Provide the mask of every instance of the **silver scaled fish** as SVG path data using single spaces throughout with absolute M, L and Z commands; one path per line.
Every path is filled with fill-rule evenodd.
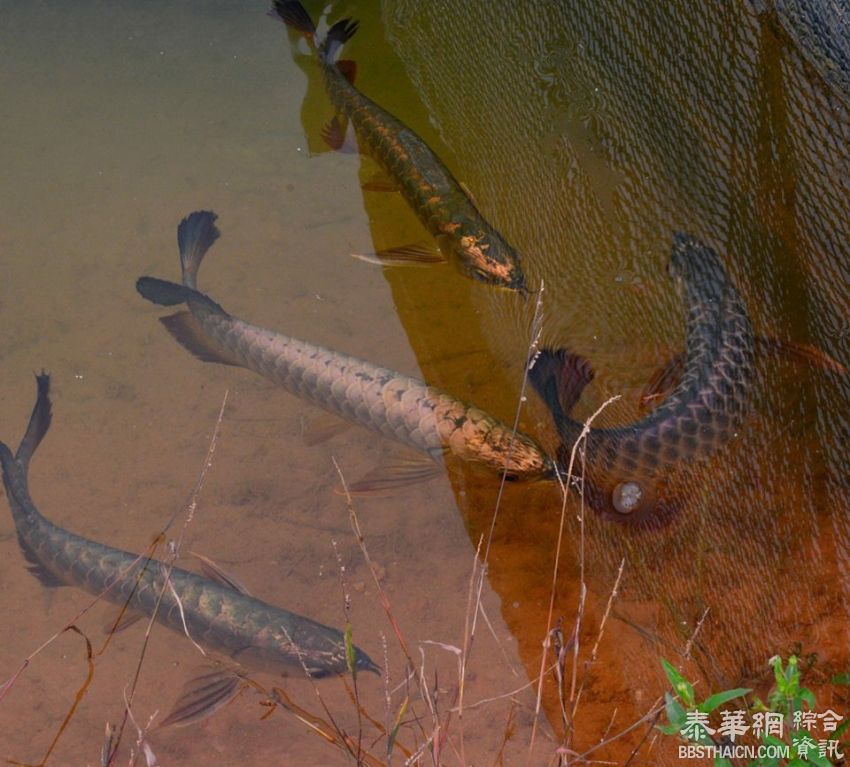
M 186 348 L 201 360 L 239 366 L 254 371 L 299 397 L 341 417 L 404 444 L 435 459 L 445 454 L 504 473 L 511 480 L 527 481 L 554 477 L 554 463 L 533 439 L 514 430 L 477 408 L 466 404 L 447 393 L 424 382 L 360 359 L 253 325 L 228 314 L 218 303 L 197 290 L 196 275 L 203 257 L 219 235 L 214 212 L 197 211 L 184 218 L 177 229 L 182 272 L 182 285 L 151 277 L 140 277 L 136 285 L 138 292 L 149 301 L 164 306 L 186 304 L 189 309 L 161 319 L 168 331 Z

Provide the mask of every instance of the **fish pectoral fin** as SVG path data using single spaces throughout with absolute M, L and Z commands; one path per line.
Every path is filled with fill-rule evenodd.
M 678 384 L 682 377 L 685 368 L 686 356 L 685 352 L 680 352 L 671 358 L 653 373 L 641 394 L 638 405 L 645 410 L 653 410 L 660 405 Z
M 356 135 L 352 126 L 346 117 L 336 115 L 322 127 L 320 132 L 323 140 L 330 149 L 346 154 L 358 154 L 360 150 Z
M 188 552 L 199 561 L 202 572 L 208 578 L 225 587 L 247 596 L 253 596 L 248 588 L 237 578 L 229 573 L 213 560 L 196 552 Z
M 348 490 L 351 495 L 377 495 L 431 480 L 443 473 L 443 467 L 429 458 L 423 457 L 418 457 L 402 460 L 376 467 L 361 478 L 348 486 Z M 345 488 L 339 487 L 334 489 L 340 494 L 345 494 Z
M 313 446 L 321 444 L 346 431 L 350 428 L 352 424 L 335 415 L 329 414 L 323 414 L 303 423 L 302 424 L 302 440 L 306 446 Z
M 199 324 L 189 311 L 181 311 L 159 319 L 172 336 L 186 349 L 201 361 L 237 366 L 241 366 L 239 362 L 229 358 L 210 343 Z
M 764 356 L 782 356 L 787 357 L 798 363 L 814 368 L 837 373 L 841 375 L 846 375 L 848 371 L 845 366 L 826 352 L 815 345 L 783 339 L 771 336 L 755 336 L 756 350 Z
M 174 726 L 186 726 L 204 720 L 225 706 L 238 695 L 246 684 L 242 677 L 231 668 L 221 665 L 204 665 L 193 670 L 192 674 L 182 688 L 177 700 L 168 715 L 158 724 L 159 728 Z
M 446 262 L 446 258 L 435 244 L 429 243 L 416 243 L 402 246 L 366 254 L 350 254 L 355 258 L 366 262 L 384 266 L 420 266 Z
M 378 172 L 365 181 L 361 183 L 361 189 L 364 191 L 384 193 L 396 193 L 400 192 L 400 188 L 398 184 L 382 172 Z

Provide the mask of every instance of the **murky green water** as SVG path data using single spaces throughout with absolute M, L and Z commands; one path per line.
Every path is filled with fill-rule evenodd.
M 16 445 L 33 402 L 32 371 L 47 368 L 54 378 L 54 424 L 32 467 L 31 490 L 42 511 L 59 524 L 111 545 L 140 552 L 192 491 L 226 390 L 229 394 L 218 447 L 184 550 L 210 555 L 240 577 L 261 598 L 336 626 L 345 623 L 343 592 L 351 595 L 355 640 L 390 672 L 360 680 L 364 708 L 388 730 L 406 694 L 401 653 L 352 533 L 331 457 L 351 480 L 400 455 L 399 448 L 356 428 L 310 448 L 300 435 L 320 413 L 245 371 L 201 364 L 172 342 L 133 287 L 139 274 L 177 278 L 176 224 L 192 209 L 213 208 L 223 234 L 203 268 L 200 285 L 237 316 L 422 377 L 510 422 L 518 405 L 532 309 L 516 296 L 468 281 L 449 267 L 382 271 L 346 255 L 424 239 L 424 232 L 398 195 L 360 191 L 377 169 L 370 160 L 322 151 L 319 128 L 332 115 L 311 59 L 259 5 L 82 2 L 70 8 L 9 2 L 0 8 L 0 168 L 0 365 L 0 439 Z M 684 343 L 684 308 L 665 271 L 673 230 L 691 231 L 716 247 L 744 298 L 758 333 L 816 346 L 846 365 L 850 360 L 847 106 L 772 16 L 758 17 L 749 4 L 439 3 L 386 0 L 334 8 L 330 19 L 355 14 L 362 26 L 345 53 L 359 62 L 358 87 L 416 129 L 472 192 L 480 208 L 521 252 L 532 284 L 544 283 L 542 341 L 586 354 L 597 373 L 577 413 L 585 417 L 613 393 L 623 398 L 602 416 L 608 425 L 636 418 L 639 395 L 654 369 Z M 583 654 L 594 644 L 619 562 L 625 557 L 623 581 L 580 706 L 574 744 L 581 749 L 643 715 L 664 688 L 658 657 L 677 661 L 699 618 L 708 610 L 689 671 L 704 687 L 769 684 L 767 658 L 776 653 L 817 653 L 813 684 L 848 668 L 848 379 L 786 358 L 760 357 L 751 416 L 735 442 L 684 478 L 682 518 L 651 536 L 586 517 L 585 573 L 589 591 L 581 637 Z M 422 647 L 429 684 L 437 663 L 443 714 L 454 704 L 456 656 L 426 641 L 462 646 L 474 545 L 489 530 L 499 484 L 491 477 L 453 470 L 446 478 L 384 498 L 357 499 L 357 511 L 396 618 L 417 660 Z M 508 486 L 497 518 L 483 603 L 494 632 L 478 624 L 465 703 L 511 693 L 537 674 L 544 638 L 561 501 L 557 487 Z M 346 759 L 286 712 L 264 719 L 258 696 L 247 695 L 194 729 L 154 731 L 149 740 L 162 764 L 348 763 Z M 73 619 L 99 648 L 111 610 L 99 605 L 77 621 L 91 597 L 74 589 L 45 590 L 26 570 L 9 517 L 0 524 L 0 678 L 5 679 L 43 642 Z M 0 755 L 33 764 L 45 753 L 87 672 L 82 639 L 66 633 L 33 660 L 0 702 Z M 48 763 L 98 765 L 104 723 L 120 721 L 145 636 L 139 625 L 117 636 L 96 660 L 94 681 Z M 166 712 L 190 669 L 203 660 L 186 639 L 155 626 L 132 708 L 139 724 Z M 501 699 L 452 719 L 445 763 L 460 763 L 460 729 L 468 763 L 491 763 L 501 747 L 512 702 Z M 580 590 L 578 503 L 570 498 L 555 612 L 570 631 Z M 517 694 L 506 764 L 526 759 L 535 694 Z M 339 679 L 317 685 L 342 727 L 357 732 L 356 711 Z M 560 724 L 550 677 L 543 697 L 548 716 L 531 763 L 546 763 Z M 545 408 L 529 392 L 521 428 L 555 447 Z M 312 684 L 297 678 L 284 684 L 298 704 L 319 711 Z M 640 730 L 606 755 L 622 761 L 642 737 Z M 817 699 L 847 714 L 826 685 Z M 666 745 L 655 742 L 648 763 L 664 763 Z M 119 762 L 127 762 L 136 731 L 131 725 Z M 413 726 L 403 728 L 403 747 L 418 746 Z M 418 716 L 431 717 L 412 684 Z

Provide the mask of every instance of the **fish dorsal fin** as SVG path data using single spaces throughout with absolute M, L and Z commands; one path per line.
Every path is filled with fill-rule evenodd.
M 252 596 L 248 589 L 240 580 L 233 576 L 211 559 L 194 551 L 189 553 L 199 561 L 202 572 L 205 576 L 211 580 L 225 587 L 247 596 Z
M 232 668 L 222 665 L 206 665 L 195 668 L 181 690 L 177 700 L 168 714 L 157 727 L 185 726 L 202 721 L 217 712 L 237 696 L 245 684 L 241 676 Z
M 15 457 L 26 475 L 30 459 L 50 427 L 52 416 L 51 400 L 49 396 L 50 376 L 43 371 L 36 376 L 38 394 L 26 432 L 17 450 Z
M 181 311 L 174 314 L 160 318 L 160 322 L 164 325 L 170 334 L 185 348 L 196 357 L 203 361 L 236 366 L 240 366 L 240 362 L 229 357 L 223 352 L 212 345 L 197 321 L 189 311 Z

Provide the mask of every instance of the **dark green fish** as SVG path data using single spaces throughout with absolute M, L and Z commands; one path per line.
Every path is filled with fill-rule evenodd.
M 207 251 L 219 235 L 214 212 L 200 211 L 188 215 L 177 227 L 183 285 L 144 276 L 137 281 L 138 292 L 148 300 L 163 306 L 186 304 L 190 310 L 161 319 L 171 334 L 187 349 L 202 360 L 241 366 L 264 376 L 290 392 L 345 419 L 400 442 L 433 458 L 449 453 L 462 460 L 503 472 L 511 480 L 528 481 L 554 477 L 554 463 L 536 442 L 485 413 L 424 382 L 357 358 L 259 327 L 232 316 L 208 296 L 197 291 L 196 274 Z
M 665 523 L 677 509 L 678 502 L 659 493 L 660 480 L 673 465 L 706 457 L 724 445 L 740 427 L 747 412 L 755 369 L 755 345 L 753 331 L 743 302 L 714 251 L 692 236 L 676 233 L 668 271 L 683 284 L 688 315 L 686 329 L 686 357 L 681 379 L 658 409 L 632 425 L 610 428 L 591 428 L 587 438 L 585 492 L 590 506 L 610 519 L 650 524 Z M 564 350 L 544 350 L 531 366 L 530 380 L 551 411 L 562 442 L 558 464 L 566 471 L 572 447 L 584 426 L 571 418 L 565 399 L 574 402 L 592 375 L 581 358 Z
M 518 254 L 484 218 L 463 187 L 422 139 L 400 120 L 363 95 L 353 84 L 354 62 L 337 60 L 338 49 L 355 34 L 359 23 L 348 18 L 333 24 L 323 41 L 318 39 L 314 22 L 298 0 L 275 0 L 272 14 L 306 37 L 317 57 L 330 100 L 344 123 L 350 121 L 362 149 L 376 159 L 392 180 L 425 227 L 435 237 L 444 256 L 455 263 L 468 276 L 501 287 L 524 291 L 525 284 Z M 377 254 L 377 260 L 386 263 L 405 263 L 435 259 L 417 246 L 408 246 Z M 325 138 L 333 145 L 341 145 L 345 129 L 338 119 L 325 132 Z
M 249 669 L 287 675 L 307 674 L 316 678 L 347 672 L 346 641 L 342 632 L 270 604 L 208 578 L 174 567 L 170 571 L 170 587 L 166 580 L 168 569 L 164 563 L 113 548 L 74 534 L 51 523 L 35 508 L 28 491 L 28 468 L 31 457 L 49 428 L 51 417 L 48 374 L 37 375 L 38 396 L 27 430 L 15 455 L 0 441 L 0 456 L 6 493 L 17 531 L 18 540 L 34 574 L 47 586 L 73 585 L 98 595 L 104 592 L 108 599 L 145 615 L 153 615 L 157 604 L 156 620 L 174 630 L 189 635 L 202 646 L 225 654 Z M 211 692 L 220 699 L 207 701 L 207 714 L 238 692 L 238 680 L 230 682 L 230 687 Z M 363 651 L 355 648 L 356 668 L 380 673 L 379 669 Z

